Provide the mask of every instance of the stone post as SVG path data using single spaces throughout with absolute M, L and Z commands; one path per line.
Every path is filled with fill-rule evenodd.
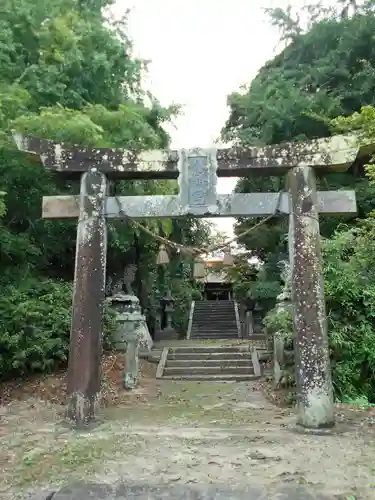
M 80 211 L 77 231 L 75 273 L 68 373 L 68 408 L 67 413 L 68 419 L 78 426 L 84 425 L 96 419 L 100 403 L 100 364 L 103 321 L 103 307 L 105 298 L 106 256 L 107 239 L 105 213 L 105 207 L 107 184 L 106 177 L 94 167 L 82 175 L 80 193 Z
M 254 332 L 254 323 L 253 312 L 255 309 L 256 305 L 256 301 L 250 296 L 246 298 L 245 305 L 246 312 L 245 313 L 245 338 L 251 337 L 251 336 Z
M 154 335 L 154 340 L 159 342 L 162 338 L 162 327 L 161 329 L 162 321 L 162 316 L 163 312 L 160 303 L 159 304 L 157 310 L 155 314 L 155 318 Z
M 310 167 L 304 166 L 291 169 L 288 174 L 288 185 L 290 196 L 290 213 L 289 248 L 292 278 L 293 323 L 295 339 L 295 354 L 298 414 L 297 422 L 304 427 L 313 428 L 329 427 L 334 425 L 334 407 L 328 345 L 321 248 L 316 187 L 314 170 Z

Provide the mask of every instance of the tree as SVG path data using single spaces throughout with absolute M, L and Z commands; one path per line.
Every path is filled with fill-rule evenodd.
M 371 11 L 341 20 L 329 18 L 313 25 L 307 33 L 300 34 L 278 55 L 264 66 L 249 86 L 245 86 L 241 92 L 234 92 L 228 98 L 230 116 L 222 132 L 222 140 L 251 144 L 272 144 L 290 140 L 300 140 L 328 136 L 330 132 L 330 120 L 338 116 L 351 114 L 365 104 L 374 104 L 375 69 L 375 55 L 372 49 L 371 41 L 375 23 L 375 14 Z
M 242 145 L 266 145 L 289 141 L 305 140 L 328 136 L 332 133 L 331 120 L 339 116 L 349 116 L 366 104 L 375 105 L 375 53 L 371 42 L 375 26 L 375 16 L 372 3 L 366 3 L 355 14 L 342 18 L 338 10 L 322 10 L 321 5 L 308 6 L 312 21 L 304 31 L 290 9 L 284 12 L 279 9 L 272 12 L 273 22 L 279 25 L 289 43 L 281 53 L 264 65 L 251 83 L 228 97 L 230 115 L 222 131 L 222 140 Z M 286 253 L 286 221 L 276 217 L 242 239 L 245 246 L 266 261 L 273 280 L 278 271 L 277 263 Z M 319 189 L 333 189 L 337 186 L 356 188 L 359 211 L 359 217 L 363 217 L 374 208 L 374 188 L 368 184 L 363 168 L 357 165 L 345 174 L 330 174 L 319 180 Z M 243 192 L 266 191 L 276 192 L 284 187 L 277 178 L 253 178 L 239 181 L 237 191 Z M 321 233 L 328 238 L 339 224 L 349 219 L 345 217 L 337 218 L 321 217 Z M 238 219 L 235 231 L 239 234 L 259 221 Z

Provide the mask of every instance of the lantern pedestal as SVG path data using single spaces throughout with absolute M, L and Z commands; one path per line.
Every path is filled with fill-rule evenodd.
M 125 351 L 125 363 L 124 384 L 125 388 L 131 390 L 137 386 L 139 374 L 139 347 L 145 348 L 150 351 L 152 347 L 153 342 L 148 329 L 145 317 L 141 312 L 141 308 L 137 297 L 133 295 L 127 295 L 122 293 L 118 293 L 109 299 L 117 314 L 118 327 L 113 337 L 116 350 Z

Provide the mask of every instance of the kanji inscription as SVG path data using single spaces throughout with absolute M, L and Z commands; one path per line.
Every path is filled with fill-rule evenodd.
M 188 198 L 190 206 L 207 206 L 209 201 L 208 198 L 210 191 L 209 173 L 208 158 L 207 157 L 195 157 L 189 158 L 188 185 Z

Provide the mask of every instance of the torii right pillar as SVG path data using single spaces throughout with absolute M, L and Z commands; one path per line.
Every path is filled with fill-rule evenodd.
M 325 428 L 332 427 L 335 422 L 333 393 L 329 354 L 323 273 L 323 264 L 321 250 L 321 242 L 319 224 L 319 213 L 314 168 L 306 166 L 292 168 L 287 175 L 289 192 L 289 254 L 291 271 L 295 360 L 296 368 L 297 400 L 298 417 L 296 422 L 306 428 Z
M 330 366 L 320 233 L 319 228 L 319 213 L 356 215 L 355 191 L 336 191 L 316 192 L 315 170 L 321 173 L 346 171 L 361 156 L 364 160 L 370 152 L 375 151 L 375 144 L 358 147 L 358 137 L 338 135 L 331 137 L 303 142 L 286 143 L 258 148 L 236 148 L 218 153 L 219 176 L 227 176 L 250 177 L 258 174 L 275 176 L 286 175 L 289 207 L 281 198 L 280 211 L 289 213 L 289 251 L 291 278 L 298 412 L 297 423 L 306 428 L 315 429 L 331 427 L 335 424 L 333 391 Z

